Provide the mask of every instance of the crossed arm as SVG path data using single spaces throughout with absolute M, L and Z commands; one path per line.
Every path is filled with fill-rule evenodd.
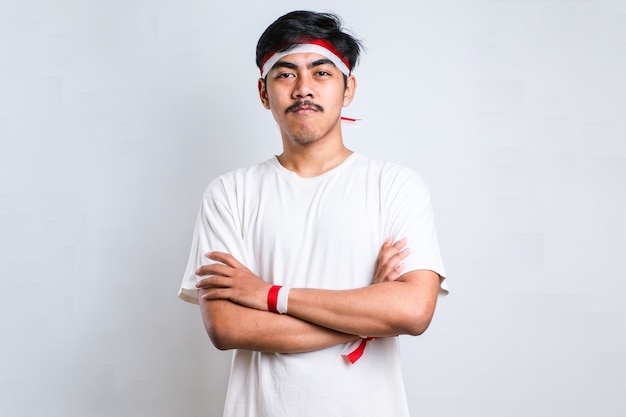
M 267 294 L 271 285 L 257 276 L 229 254 L 214 252 L 207 254 L 208 258 L 218 262 L 202 266 L 195 274 L 206 277 L 198 282 L 201 312 L 206 329 L 214 345 L 220 349 L 243 349 L 259 351 L 289 353 L 311 351 L 359 339 L 360 335 L 381 337 L 402 334 L 419 335 L 426 330 L 434 312 L 439 284 L 439 277 L 435 272 L 427 270 L 411 271 L 401 275 L 403 266 L 401 262 L 409 253 L 404 239 L 394 243 L 388 239 L 381 249 L 376 264 L 376 271 L 372 285 L 352 290 L 330 290 L 295 288 L 290 290 L 288 314 L 280 315 L 267 311 Z

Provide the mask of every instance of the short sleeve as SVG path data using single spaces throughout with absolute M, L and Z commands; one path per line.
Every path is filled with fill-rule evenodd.
M 386 234 L 397 240 L 406 237 L 411 253 L 405 260 L 405 272 L 424 269 L 436 272 L 440 277 L 440 295 L 446 295 L 449 291 L 435 227 L 435 223 L 428 186 L 419 174 L 407 168 L 394 166 L 387 173 L 384 179 L 385 207 L 387 214 Z
M 224 192 L 224 188 L 219 180 L 215 180 L 205 191 L 195 225 L 188 262 L 183 277 L 178 296 L 185 301 L 198 304 L 198 292 L 195 286 L 199 279 L 195 272 L 198 268 L 211 262 L 205 255 L 211 251 L 220 251 L 229 253 L 244 264 L 246 261 L 242 239 L 240 223 L 236 214 L 236 209 L 229 201 L 228 195 Z

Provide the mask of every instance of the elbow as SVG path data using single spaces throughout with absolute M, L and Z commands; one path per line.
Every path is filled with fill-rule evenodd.
M 423 334 L 428 329 L 430 322 L 431 321 L 419 320 L 415 320 L 407 329 L 407 334 L 413 336 L 419 336 Z
M 215 301 L 208 302 L 203 301 L 201 305 L 202 320 L 207 334 L 213 345 L 219 350 L 228 350 L 237 348 L 237 340 L 235 339 L 238 333 L 233 329 L 237 329 L 237 323 L 233 319 L 234 315 L 228 309 L 232 307 L 229 302 Z
M 404 316 L 400 324 L 401 332 L 399 333 L 415 336 L 419 336 L 426 332 L 431 322 L 433 315 L 433 311 L 430 309 L 418 309 L 415 311 L 407 312 Z
M 232 332 L 230 332 L 226 329 L 223 329 L 216 325 L 212 324 L 213 325 L 206 326 L 206 330 L 209 337 L 212 343 L 217 349 L 222 351 L 229 350 L 234 348 L 235 344 L 234 340 L 232 340 Z
M 437 301 L 439 288 L 439 277 L 434 271 L 415 271 L 402 276 L 397 280 L 407 285 L 403 293 L 405 296 L 399 299 L 394 317 L 396 317 L 398 327 L 401 331 L 397 334 L 403 334 L 415 336 L 422 335 L 428 328 L 433 317 Z

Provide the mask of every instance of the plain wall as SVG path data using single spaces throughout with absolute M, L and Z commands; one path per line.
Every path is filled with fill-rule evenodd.
M 355 73 L 359 83 L 356 99 L 344 114 L 363 120 L 344 129 L 347 146 L 369 156 L 403 163 L 419 171 L 430 185 L 451 294 L 440 301 L 434 322 L 424 337 L 402 337 L 407 392 L 414 416 L 572 416 L 624 416 L 626 363 L 626 8 L 623 1 L 389 1 L 247 2 L 112 0 L 0 1 L 0 415 L 14 417 L 221 416 L 231 353 L 217 351 L 205 335 L 197 308 L 176 298 L 202 193 L 209 181 L 225 171 L 262 161 L 281 151 L 277 127 L 257 99 L 254 51 L 259 34 L 279 15 L 297 8 L 336 11 L 368 47 Z

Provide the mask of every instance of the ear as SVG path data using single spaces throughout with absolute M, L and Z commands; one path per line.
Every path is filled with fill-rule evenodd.
M 349 105 L 353 99 L 356 91 L 356 85 L 357 87 L 356 79 L 353 75 L 349 75 L 347 78 L 346 86 L 344 92 L 343 107 L 345 107 L 349 106 Z
M 259 78 L 258 82 L 258 86 L 259 96 L 261 101 L 264 108 L 269 110 L 270 109 L 270 105 L 265 81 L 263 78 Z

